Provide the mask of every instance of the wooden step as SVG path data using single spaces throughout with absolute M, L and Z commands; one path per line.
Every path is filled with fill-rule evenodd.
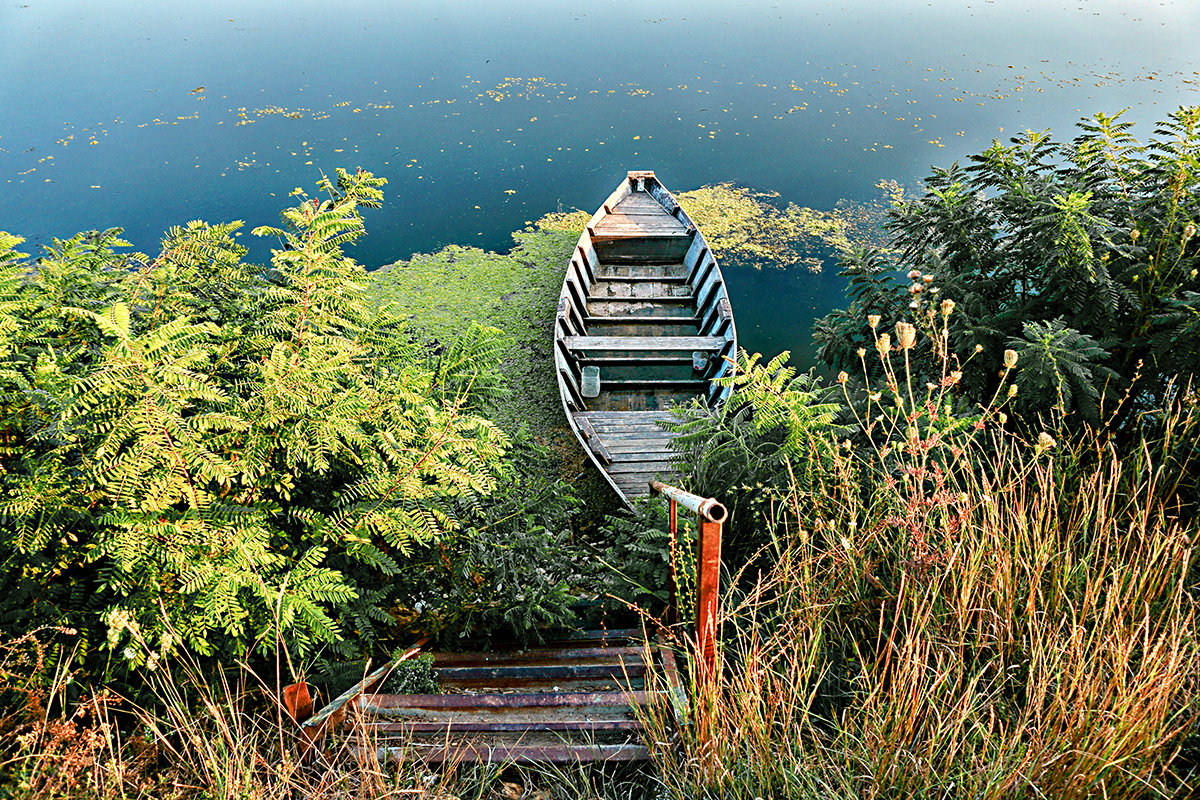
M 491 744 L 486 742 L 464 743 L 451 741 L 425 744 L 377 748 L 376 753 L 407 759 L 418 759 L 428 764 L 455 763 L 528 764 L 555 763 L 645 761 L 650 759 L 650 752 L 644 745 L 633 743 L 607 744 Z M 519 741 L 528 741 L 528 734 L 524 734 Z
M 376 670 L 304 724 L 316 739 L 329 720 L 336 720 L 354 749 L 369 748 L 378 755 L 429 762 L 558 763 L 648 760 L 640 707 L 666 702 L 681 723 L 686 713 L 686 699 L 672 652 L 661 644 L 650 646 L 639 629 L 571 633 L 552 643 L 528 649 L 512 646 L 482 653 L 434 653 L 434 669 L 447 693 L 411 695 L 367 693 L 386 676 L 391 664 Z M 670 688 L 667 692 L 645 689 L 649 669 L 660 670 Z M 574 689 L 578 682 L 595 682 L 596 688 Z M 487 684 L 485 692 L 471 688 Z

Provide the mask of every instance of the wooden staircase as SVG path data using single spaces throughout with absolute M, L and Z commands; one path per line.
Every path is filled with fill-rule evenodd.
M 660 702 L 672 717 L 686 718 L 686 700 L 672 651 L 646 639 L 639 629 L 582 632 L 532 648 L 500 647 L 487 652 L 434 653 L 433 669 L 444 692 L 439 694 L 387 694 L 373 692 L 396 664 L 376 671 L 302 725 L 312 740 L 327 732 L 344 737 L 351 748 L 371 748 L 380 757 L 437 763 L 556 763 L 580 761 L 636 761 L 649 759 L 640 709 Z M 413 648 L 405 657 L 416 656 L 421 648 Z

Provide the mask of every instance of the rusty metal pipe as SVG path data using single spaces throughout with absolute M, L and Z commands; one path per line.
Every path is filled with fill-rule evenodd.
M 705 520 L 716 523 L 723 523 L 728 515 L 727 509 L 714 498 L 703 498 L 673 486 L 667 485 L 659 481 L 651 481 L 649 485 L 652 493 L 661 494 L 682 506 L 698 514 Z

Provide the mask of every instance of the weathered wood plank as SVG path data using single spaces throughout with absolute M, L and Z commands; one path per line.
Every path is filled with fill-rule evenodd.
M 675 437 L 670 436 L 659 439 L 649 438 L 624 439 L 608 437 L 606 441 L 606 449 L 615 457 L 620 453 L 643 452 L 660 452 L 665 454 L 671 452 L 670 443 Z
M 670 464 L 675 454 L 671 451 L 630 451 L 632 452 L 614 453 L 612 464 L 639 463 Z
M 628 419 L 643 419 L 655 417 L 665 419 L 669 419 L 673 417 L 672 412 L 664 411 L 591 411 L 582 413 L 577 416 L 583 416 L 593 420 Z
M 663 425 L 671 422 L 673 418 L 662 418 L 660 419 L 650 419 L 642 421 L 632 421 L 628 423 L 610 422 L 599 420 L 591 420 L 596 430 L 603 435 L 611 437 L 632 434 L 644 436 L 657 436 L 661 434 L 671 435 Z
M 584 356 L 578 358 L 581 363 L 605 366 L 677 366 L 691 364 L 693 359 L 689 356 L 647 356 L 635 357 L 605 356 Z
M 651 462 L 638 462 L 616 463 L 609 466 L 608 470 L 611 475 L 645 475 L 652 476 L 672 472 L 678 467 L 667 460 Z
M 621 207 L 604 217 L 597 227 L 610 223 L 629 223 L 636 222 L 646 224 L 656 224 L 670 227 L 674 229 L 687 229 L 684 224 L 661 208 L 654 210 L 648 207 L 628 208 Z
M 673 379 L 601 379 L 602 387 L 613 389 L 648 388 L 648 389 L 676 387 L 689 388 L 696 388 L 706 386 L 708 381 L 701 378 Z
M 694 314 L 689 313 L 673 315 L 666 314 L 658 315 L 650 315 L 629 313 L 627 314 L 617 314 L 589 316 L 588 321 L 589 326 L 594 324 L 601 325 L 662 325 L 685 326 L 697 328 L 699 320 Z M 689 334 L 678 332 L 676 336 L 688 336 Z M 631 336 L 641 332 L 630 332 Z M 661 309 L 665 312 L 670 309 Z
M 593 302 L 638 303 L 687 304 L 694 303 L 694 298 L 690 295 L 679 296 L 663 295 L 654 296 L 593 296 L 588 299 Z
M 625 423 L 612 422 L 608 423 L 595 420 L 590 421 L 596 431 L 602 435 L 609 436 L 614 436 L 637 433 L 645 436 L 657 435 L 661 432 L 666 433 L 662 425 L 670 422 L 669 418 Z
M 619 275 L 605 274 L 596 276 L 596 282 L 631 283 L 640 283 L 651 282 L 679 284 L 686 283 L 686 276 L 680 275 Z
M 593 242 L 602 263 L 660 263 L 666 261 L 675 261 L 682 258 L 692 239 L 688 236 L 666 235 L 668 236 L 618 236 L 594 237 Z
M 633 210 L 659 213 L 665 215 L 669 213 L 663 206 L 648 193 L 635 191 L 626 196 L 613 210 L 617 212 L 628 213 Z
M 601 438 L 593 428 L 590 422 L 587 418 L 577 419 L 578 426 L 593 453 L 600 459 L 602 463 L 611 464 L 613 460 L 612 456 L 605 446 Z
M 689 237 L 686 231 L 672 228 L 632 223 L 616 223 L 606 224 L 602 223 L 597 227 L 593 238 L 598 246 L 606 242 L 634 238 L 644 240 L 672 240 L 687 241 Z
M 725 343 L 725 339 L 717 337 L 682 336 L 568 336 L 563 339 L 569 350 L 632 351 L 718 351 Z

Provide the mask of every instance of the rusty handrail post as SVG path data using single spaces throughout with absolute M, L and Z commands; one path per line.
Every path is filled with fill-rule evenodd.
M 728 513 L 725 507 L 714 498 L 703 498 L 657 481 L 650 481 L 651 494 L 663 494 L 670 502 L 672 545 L 674 541 L 676 505 L 680 505 L 697 514 L 699 533 L 696 584 L 696 653 L 700 681 L 705 683 L 715 677 L 717 664 L 716 647 L 722 529 Z

